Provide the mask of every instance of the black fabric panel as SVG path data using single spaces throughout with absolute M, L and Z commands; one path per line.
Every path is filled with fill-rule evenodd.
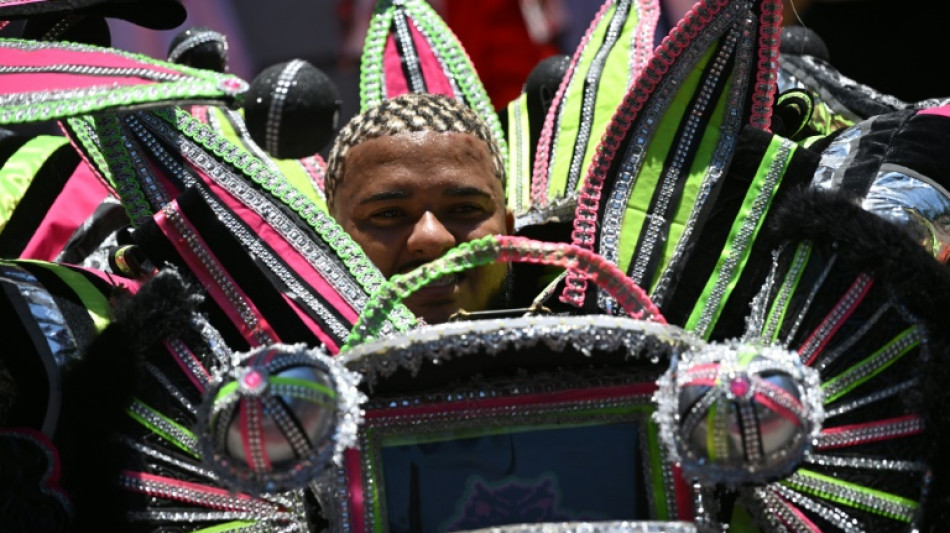
M 315 336 L 283 299 L 280 288 L 274 287 L 278 280 L 270 279 L 266 272 L 266 267 L 257 263 L 228 228 L 222 224 L 195 190 L 189 189 L 178 198 L 178 203 L 182 211 L 212 249 L 213 253 L 224 266 L 232 278 L 259 310 L 282 341 L 287 343 L 300 342 L 311 344 L 318 342 Z
M 906 111 L 876 117 L 863 124 L 870 126 L 870 131 L 862 135 L 856 153 L 845 171 L 841 187 L 846 191 L 858 197 L 865 197 L 872 181 L 889 151 L 894 137 L 904 123 L 913 112 Z
M 156 223 L 150 221 L 137 228 L 133 233 L 133 238 L 145 254 L 157 267 L 162 268 L 170 265 L 176 268 L 185 277 L 199 287 L 203 285 L 196 279 L 173 245 L 168 240 Z M 231 348 L 238 351 L 247 351 L 250 346 L 230 319 L 213 299 L 205 295 L 199 310 L 206 315 L 210 323 L 221 335 L 227 345 Z
M 42 332 L 37 325 L 26 303 L 15 286 L 0 278 L 0 321 L 4 326 L 4 341 L 8 346 L 17 348 L 0 350 L 0 357 L 13 382 L 13 390 L 3 392 L 13 398 L 4 398 L 4 402 L 10 402 L 6 418 L 0 422 L 5 427 L 27 427 L 40 430 L 48 407 L 49 385 L 47 370 L 43 362 L 44 358 L 51 359 L 48 345 Z
M 16 258 L 20 255 L 65 185 L 77 166 L 81 162 L 79 154 L 67 143 L 51 154 L 38 170 L 30 185 L 0 234 L 0 257 Z
M 908 120 L 893 138 L 884 162 L 903 166 L 918 172 L 940 184 L 945 188 L 950 189 L 950 118 L 943 116 L 924 114 L 916 114 Z
M 0 166 L 4 165 L 8 159 L 26 143 L 32 138 L 27 135 L 23 135 L 4 129 L 0 128 Z

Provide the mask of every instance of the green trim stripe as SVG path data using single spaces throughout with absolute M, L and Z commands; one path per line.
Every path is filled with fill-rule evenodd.
M 906 515 L 914 511 L 919 507 L 919 503 L 913 500 L 853 483 L 841 480 L 804 469 L 798 469 L 791 478 L 781 481 L 782 484 L 801 492 L 819 497 L 823 499 L 878 515 L 909 523 L 911 519 Z M 890 510 L 886 507 L 897 507 L 900 512 Z M 824 485 L 829 490 L 824 490 L 820 485 Z
M 0 231 L 2 231 L 15 210 L 25 195 L 37 173 L 46 162 L 49 157 L 68 142 L 66 138 L 57 136 L 40 135 L 29 140 L 5 161 L 0 169 Z
M 730 294 L 742 273 L 750 255 L 755 237 L 759 232 L 790 161 L 795 152 L 796 145 L 778 136 L 773 136 L 746 194 L 739 212 L 730 230 L 729 236 L 717 262 L 713 275 L 709 279 L 690 316 L 685 329 L 694 331 L 704 338 L 708 338 L 720 316 Z M 727 263 L 732 263 L 732 267 L 726 270 Z
M 90 317 L 97 332 L 101 333 L 111 322 L 112 318 L 111 306 L 107 295 L 103 294 L 94 284 L 81 273 L 69 267 L 63 265 L 34 260 L 24 259 L 20 261 L 49 271 L 58 277 L 72 289 L 79 298 Z
M 638 244 L 641 239 L 645 220 L 653 198 L 664 172 L 666 160 L 677 139 L 677 132 L 692 99 L 699 86 L 705 66 L 710 61 L 715 50 L 710 48 L 686 77 L 660 118 L 632 187 L 622 221 L 618 253 L 618 266 L 624 273 L 628 271 Z
M 131 408 L 127 408 L 126 413 L 132 418 L 154 433 L 196 458 L 200 458 L 200 454 L 190 446 L 176 438 L 137 413 Z M 149 406 L 140 400 L 137 399 L 133 402 L 140 407 L 191 438 L 197 440 L 193 433 L 183 426 Z
M 827 396 L 824 401 L 825 405 L 830 404 L 875 377 L 921 344 L 920 332 L 917 326 L 912 326 L 901 333 L 871 355 L 864 359 L 822 384 L 822 388 L 826 391 L 835 391 Z M 891 355 L 884 361 L 879 360 L 895 347 L 903 343 L 907 344 L 896 353 Z M 839 382 L 849 383 L 839 390 Z M 854 376 L 860 376 L 856 380 Z

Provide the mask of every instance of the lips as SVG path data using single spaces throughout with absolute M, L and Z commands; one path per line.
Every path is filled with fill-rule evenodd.
M 445 287 L 453 285 L 462 281 L 464 277 L 462 274 L 454 274 L 450 275 L 445 275 L 437 279 L 431 281 L 425 286 L 428 288 L 432 288 Z

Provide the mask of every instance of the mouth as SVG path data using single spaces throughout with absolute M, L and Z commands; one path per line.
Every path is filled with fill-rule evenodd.
M 452 274 L 450 275 L 445 275 L 437 279 L 430 281 L 426 286 L 426 288 L 432 288 L 447 287 L 461 282 L 465 277 L 461 274 Z

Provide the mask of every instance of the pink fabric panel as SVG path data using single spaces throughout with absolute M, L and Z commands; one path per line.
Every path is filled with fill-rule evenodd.
M 410 23 L 409 26 L 419 60 L 428 93 L 445 95 L 451 97 L 457 97 L 454 92 L 445 72 L 437 58 L 433 49 L 427 38 L 416 28 L 415 24 Z
M 393 36 L 389 35 L 385 46 L 383 64 L 383 72 L 386 94 L 386 98 L 389 99 L 409 92 L 408 83 L 403 72 L 401 61 Z
M 178 74 L 175 70 L 142 62 L 143 61 L 108 51 L 94 51 L 66 50 L 54 48 L 27 50 L 19 48 L 14 43 L 4 46 L 0 44 L 0 64 L 9 67 L 24 66 L 39 67 L 53 65 L 87 65 L 111 68 L 144 68 L 158 72 L 173 74 Z
M 79 226 L 92 215 L 95 210 L 111 193 L 86 164 L 82 163 L 75 170 L 58 196 L 21 254 L 20 258 L 53 261 L 62 250 L 68 240 Z
M 0 75 L 0 95 L 28 92 L 83 89 L 99 87 L 108 89 L 119 86 L 134 86 L 157 83 L 139 78 L 108 77 L 98 76 L 83 76 L 67 74 L 12 74 Z

